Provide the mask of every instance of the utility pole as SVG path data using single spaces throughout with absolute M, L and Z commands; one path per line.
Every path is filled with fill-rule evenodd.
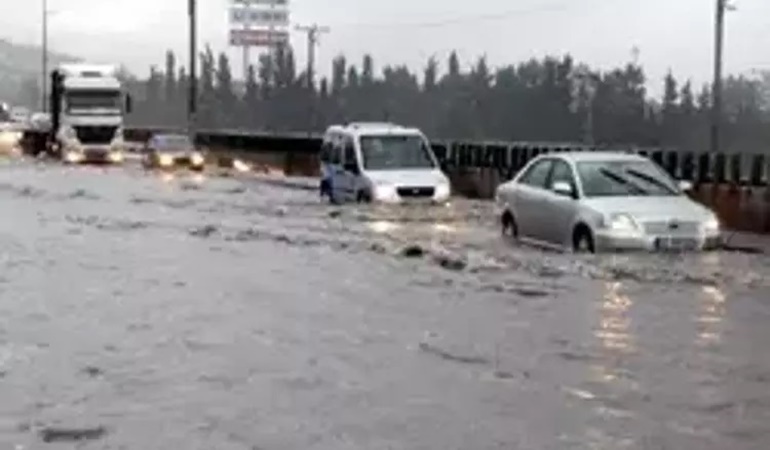
M 305 32 L 307 36 L 307 82 L 309 87 L 312 88 L 314 84 L 315 51 L 318 44 L 320 33 L 326 33 L 330 32 L 329 27 L 314 24 L 310 26 L 297 26 L 295 30 Z
M 196 130 L 197 94 L 197 65 L 196 61 L 197 53 L 197 35 L 196 31 L 197 25 L 197 0 L 188 0 L 189 32 L 189 68 L 188 101 L 188 131 L 190 138 L 194 141 Z
M 48 38 L 48 9 L 47 0 L 42 0 L 42 42 L 41 46 L 42 58 L 42 63 L 41 67 L 42 75 L 41 93 L 42 111 L 45 114 L 48 110 L 47 94 L 48 86 Z
M 727 4 L 727 0 L 716 0 L 715 27 L 714 58 L 714 76 L 712 90 L 712 105 L 710 143 L 710 151 L 717 154 L 720 150 L 722 114 L 722 78 L 723 56 L 724 30 L 724 23 L 725 13 L 727 9 L 733 9 Z

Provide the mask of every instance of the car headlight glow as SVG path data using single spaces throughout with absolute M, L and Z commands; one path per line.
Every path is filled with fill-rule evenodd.
M 123 160 L 123 156 L 122 152 L 118 151 L 111 151 L 109 154 L 109 159 L 113 162 L 122 162 Z
M 612 230 L 617 231 L 631 232 L 639 230 L 639 226 L 633 218 L 633 217 L 627 214 L 623 213 L 619 214 L 614 214 L 610 216 L 609 226 Z
M 83 157 L 83 155 L 79 152 L 71 150 L 69 150 L 64 154 L 64 158 L 66 162 L 74 163 L 82 161 Z
M 160 166 L 167 167 L 173 165 L 173 158 L 171 155 L 165 154 L 160 154 L 158 157 L 158 162 Z
M 196 152 L 197 153 L 193 153 L 190 157 L 190 161 L 192 165 L 198 166 L 203 164 L 204 163 L 204 159 L 202 155 L 201 154 Z

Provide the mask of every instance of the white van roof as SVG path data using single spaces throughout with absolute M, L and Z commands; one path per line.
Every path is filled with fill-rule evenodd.
M 371 135 L 395 134 L 402 135 L 416 135 L 423 136 L 423 133 L 418 128 L 406 127 L 394 123 L 384 122 L 352 122 L 342 125 L 332 125 L 327 129 L 327 133 L 334 133 L 345 134 L 356 137 Z

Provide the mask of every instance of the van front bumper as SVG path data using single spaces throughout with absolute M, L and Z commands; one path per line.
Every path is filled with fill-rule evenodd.
M 373 201 L 391 204 L 443 204 L 448 202 L 451 197 L 451 191 L 448 186 L 446 188 L 440 185 L 428 188 L 416 188 L 389 186 L 377 186 L 372 189 L 371 197 Z M 425 189 L 432 190 L 426 193 Z

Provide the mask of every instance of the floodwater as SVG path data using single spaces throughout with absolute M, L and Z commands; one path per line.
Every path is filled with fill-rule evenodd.
M 246 176 L 153 175 L 136 168 L 62 167 L 54 164 L 6 161 L 0 167 L 0 449 L 72 448 L 265 450 L 492 449 L 770 449 L 770 269 L 768 256 L 721 252 L 698 255 L 574 256 L 515 246 L 500 239 L 487 203 L 460 200 L 443 208 L 334 207 L 321 203 L 315 192 L 271 185 Z

